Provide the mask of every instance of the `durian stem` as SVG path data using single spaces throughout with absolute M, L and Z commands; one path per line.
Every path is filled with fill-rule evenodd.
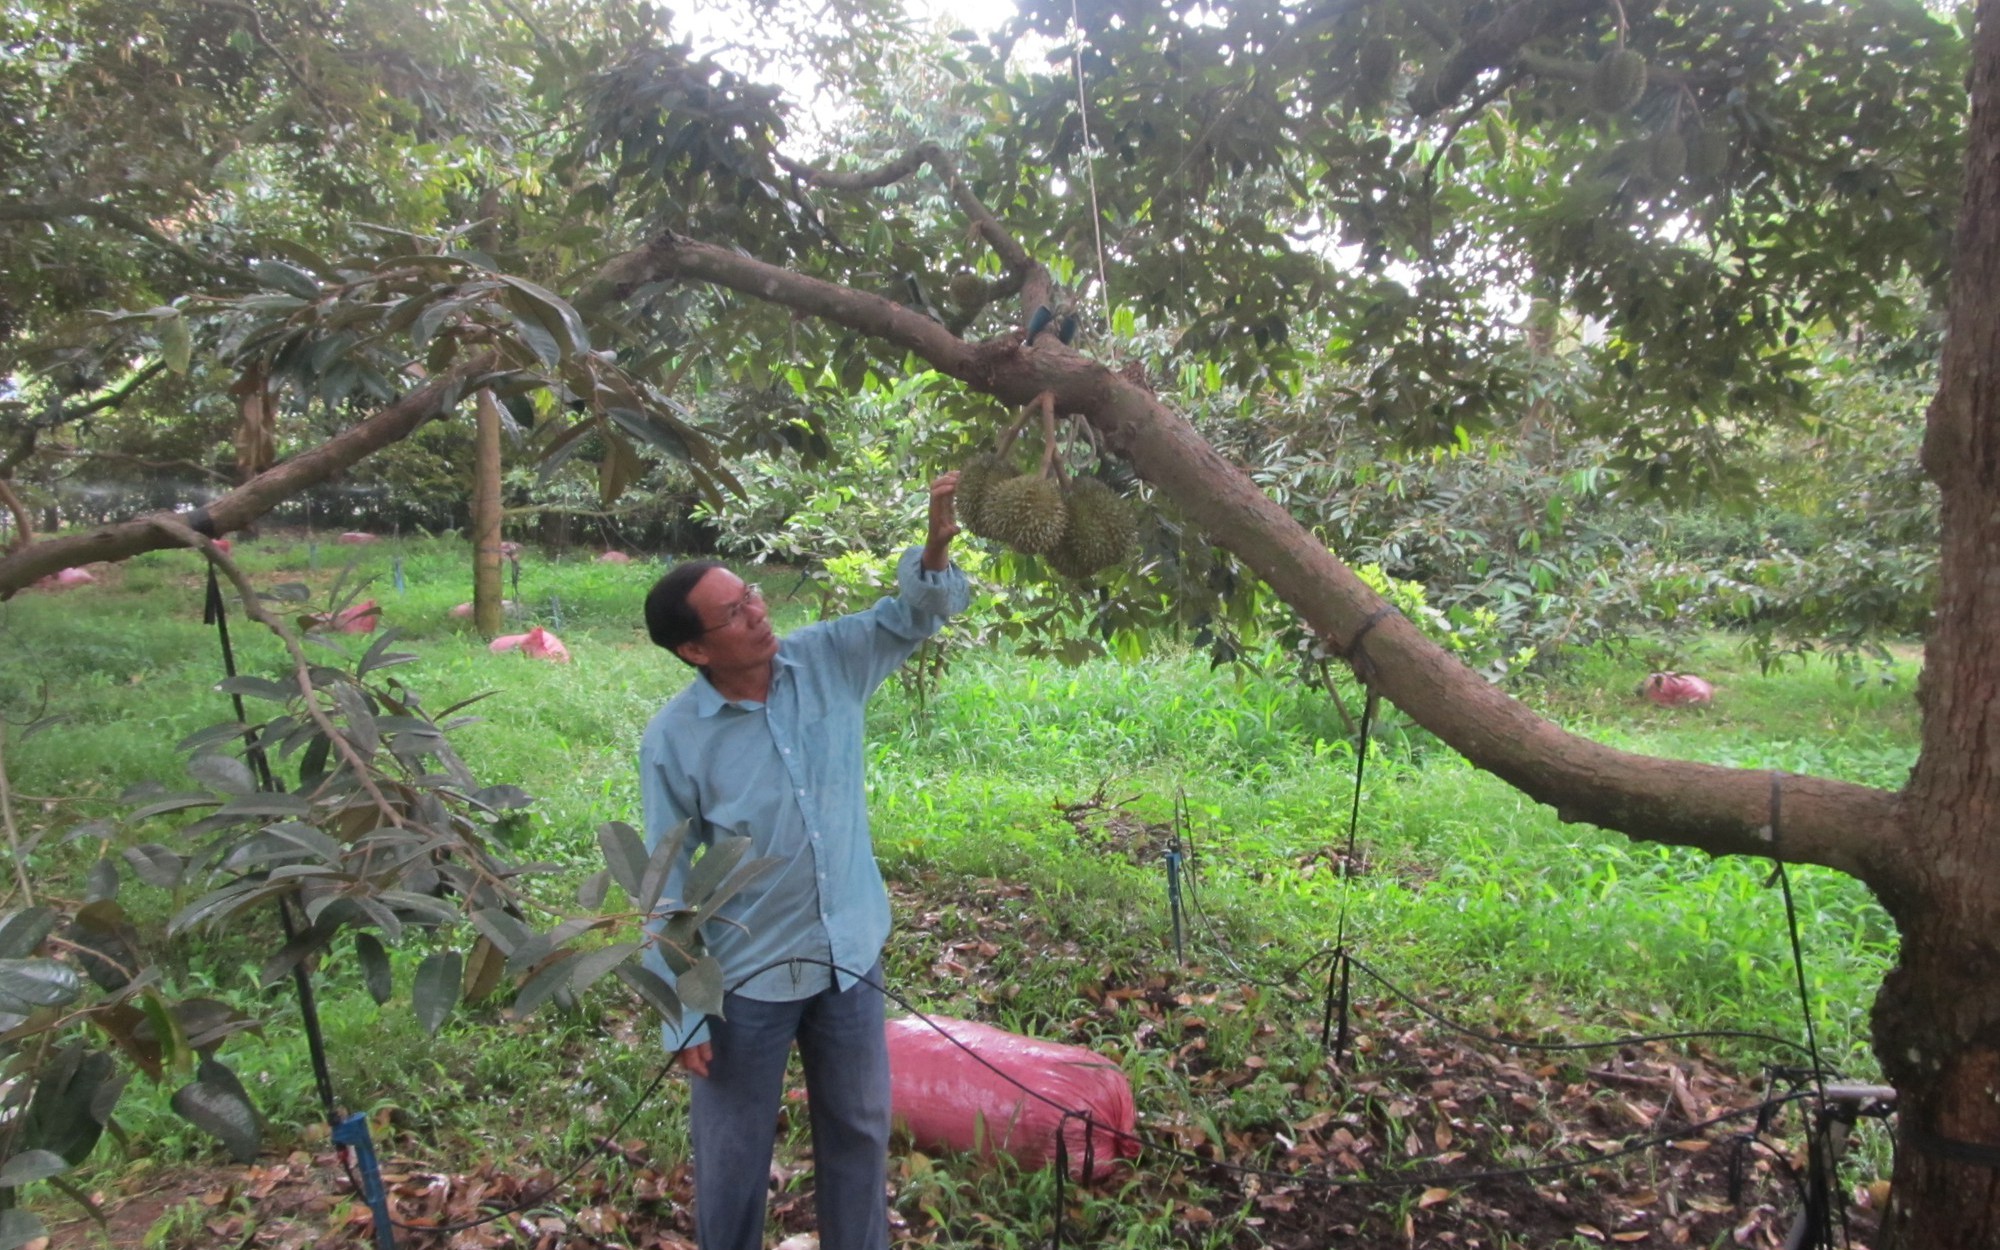
M 1039 471 L 1039 476 L 1048 477 L 1054 460 L 1057 440 L 1056 435 L 1054 401 L 1053 392 L 1044 392 L 1039 396 L 1042 412 L 1042 426 L 1044 441 L 1043 455 Z
M 1022 432 L 1034 410 L 1035 405 L 1032 401 L 1031 404 L 1023 408 L 1020 415 L 1005 432 L 997 445 L 996 454 L 999 459 L 1005 460 L 1018 436 Z

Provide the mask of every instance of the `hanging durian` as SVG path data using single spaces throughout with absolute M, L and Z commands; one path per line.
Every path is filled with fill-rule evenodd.
M 1068 526 L 1060 542 L 1046 555 L 1050 565 L 1063 575 L 1080 581 L 1125 559 L 1136 533 L 1136 519 L 1131 504 L 1098 478 L 1082 477 L 1072 480 L 1064 496 L 1068 511 Z

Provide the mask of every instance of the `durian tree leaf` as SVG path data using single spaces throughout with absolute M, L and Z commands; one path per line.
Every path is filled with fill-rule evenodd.
M 723 974 L 720 964 L 713 956 L 704 954 L 694 960 L 688 968 L 677 977 L 676 992 L 685 1009 L 708 1015 L 721 1015 L 724 995 Z
M 91 1112 L 99 1091 L 116 1073 L 110 1055 L 73 1043 L 63 1048 L 39 1073 L 18 1141 L 25 1147 L 50 1150 L 74 1166 L 86 1159 L 100 1138 L 104 1126 Z
M 509 1017 L 516 1021 L 525 1020 L 537 1008 L 568 986 L 574 964 L 583 957 L 577 952 L 564 952 L 549 960 L 534 972 L 522 986 L 508 1012 Z
M 53 930 L 58 918 L 53 910 L 38 905 L 10 912 L 0 918 L 0 959 L 21 959 L 33 955 Z
M 393 979 L 388 955 L 381 941 L 372 934 L 358 931 L 353 937 L 356 955 L 362 969 L 365 987 L 378 1006 L 387 1004 L 393 993 Z
M 165 796 L 148 803 L 129 813 L 126 819 L 129 823 L 136 824 L 152 817 L 204 806 L 216 806 L 220 801 L 215 796 L 205 793 L 182 793 Z
M 611 883 L 611 877 L 608 869 L 601 869 L 585 878 L 577 892 L 577 900 L 580 906 L 593 911 L 600 909 L 603 905 Z
M 768 875 L 778 867 L 781 861 L 775 857 L 761 857 L 744 864 L 732 873 L 709 893 L 700 904 L 696 913 L 699 920 L 704 921 L 716 915 L 725 904 L 739 892 Z
M 296 683 L 282 682 L 253 675 L 239 674 L 216 684 L 214 689 L 220 693 L 247 695 L 283 704 L 288 703 L 300 694 Z
M 456 950 L 433 953 L 419 964 L 412 986 L 412 1004 L 416 1018 L 427 1034 L 434 1036 L 456 1006 L 461 987 L 462 957 Z
M 115 863 L 107 857 L 100 857 L 93 861 L 86 875 L 86 902 L 114 899 L 118 893 L 120 880 Z
M 636 905 L 640 905 L 640 893 L 648 863 L 648 855 L 636 831 L 628 823 L 612 821 L 599 825 L 597 832 L 598 841 L 606 862 L 608 871 L 628 898 Z
M 213 753 L 195 754 L 187 763 L 187 771 L 193 779 L 211 789 L 238 795 L 250 794 L 256 790 L 258 784 L 248 765 L 238 757 Z
M 581 995 L 593 984 L 644 949 L 644 943 L 635 941 L 615 944 L 583 953 L 572 964 L 567 987 L 574 994 Z
M 147 884 L 169 890 L 179 886 L 186 861 L 158 843 L 146 843 L 124 849 L 123 855 L 138 877 Z
M 651 915 L 657 907 L 666 879 L 681 851 L 684 839 L 688 836 L 693 824 L 692 820 L 684 820 L 661 838 L 649 857 L 636 891 L 632 893 L 632 900 L 636 908 L 646 915 Z
M 74 967 L 52 959 L 40 958 L 0 959 L 0 1010 L 27 1014 L 37 1007 L 60 1007 L 80 997 L 83 990 L 82 979 Z
M 265 959 L 260 967 L 260 982 L 266 989 L 290 975 L 301 961 L 325 947 L 335 936 L 338 927 L 315 925 L 297 933 L 278 951 Z
M 504 979 L 505 957 L 490 939 L 481 936 L 473 944 L 466 958 L 462 984 L 463 999 L 468 1002 L 478 1002 L 495 992 Z
M 614 974 L 659 1014 L 666 1023 L 678 1026 L 682 1018 L 681 1003 L 672 986 L 657 974 L 636 962 L 629 962 L 614 968 Z
M 312 804 L 303 795 L 277 792 L 256 792 L 231 799 L 220 807 L 215 814 L 220 817 L 237 818 L 247 817 L 260 818 L 306 818 L 312 814 Z
M 221 1142 L 237 1162 L 247 1165 L 255 1160 L 261 1141 L 261 1133 L 257 1115 L 241 1083 L 230 1069 L 211 1059 L 202 1062 L 197 1079 L 176 1092 L 171 1099 L 172 1110 Z
M 70 1164 L 59 1155 L 46 1149 L 28 1149 L 7 1159 L 0 1167 L 0 1188 L 15 1188 L 25 1184 L 59 1175 L 69 1170 Z
M 18 1208 L 0 1209 L 0 1250 L 18 1250 L 46 1236 L 46 1229 L 41 1220 L 31 1212 Z
M 410 652 L 389 652 L 388 647 L 402 636 L 398 627 L 391 626 L 380 633 L 356 667 L 356 677 L 365 676 L 371 671 L 416 661 L 420 656 Z
M 175 1002 L 169 1007 L 169 1011 L 191 1049 L 205 1057 L 210 1056 L 217 1047 L 230 1036 L 247 1031 L 261 1031 L 261 1022 L 219 1000 L 207 998 L 194 998 Z
M 743 836 L 725 836 L 716 838 L 689 870 L 682 891 L 681 903 L 685 906 L 700 909 L 728 874 L 740 862 L 751 846 L 751 839 Z

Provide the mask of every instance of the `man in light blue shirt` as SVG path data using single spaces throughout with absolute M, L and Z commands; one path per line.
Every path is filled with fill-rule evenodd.
M 799 1046 L 811 1113 L 820 1240 L 823 1250 L 887 1250 L 886 1167 L 890 1104 L 880 959 L 889 928 L 888 898 L 872 852 L 862 775 L 865 700 L 923 642 L 969 602 L 967 580 L 948 561 L 957 473 L 947 473 L 930 485 L 927 543 L 902 555 L 897 592 L 869 609 L 776 637 L 758 590 L 718 563 L 686 561 L 663 576 L 648 595 L 645 612 L 651 639 L 700 671 L 696 679 L 654 716 L 641 741 L 641 789 L 648 851 L 685 819 L 694 822 L 663 894 L 678 899 L 694 850 L 722 834 L 751 837 L 750 855 L 774 857 L 776 867 L 729 901 L 703 933 L 730 989 L 721 1018 L 689 1014 L 663 1030 L 665 1044 L 690 1072 L 698 1237 L 703 1250 L 761 1250 L 771 1156 L 787 1058 L 794 1040 Z M 648 966 L 672 979 L 655 951 Z

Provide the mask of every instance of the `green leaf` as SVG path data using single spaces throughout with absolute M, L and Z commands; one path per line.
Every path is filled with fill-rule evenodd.
M 296 684 L 250 675 L 239 674 L 216 684 L 214 689 L 221 693 L 245 695 L 280 703 L 288 703 L 300 693 Z
M 59 1154 L 43 1149 L 30 1149 L 13 1156 L 0 1166 L 0 1188 L 14 1188 L 24 1184 L 58 1175 L 69 1170 L 70 1165 Z
M 27 1147 L 51 1150 L 72 1165 L 80 1164 L 92 1151 L 103 1130 L 103 1122 L 93 1116 L 92 1108 L 99 1091 L 116 1074 L 110 1055 L 72 1043 L 60 1050 L 38 1075 L 20 1140 Z
M 548 961 L 523 984 L 508 1012 L 509 1017 L 517 1021 L 524 1020 L 543 1003 L 568 986 L 572 966 L 582 958 L 577 952 L 565 952 Z
M 171 1107 L 186 1119 L 219 1140 L 239 1163 L 250 1164 L 257 1155 L 261 1138 L 257 1115 L 241 1083 L 230 1069 L 212 1059 L 205 1059 L 200 1066 L 198 1079 L 175 1093 L 171 1100 Z
M 182 793 L 162 797 L 135 810 L 129 814 L 128 819 L 133 824 L 156 816 L 203 806 L 214 806 L 219 802 L 213 795 L 206 793 Z
M 311 803 L 303 795 L 277 792 L 257 792 L 229 800 L 218 809 L 215 815 L 221 817 L 308 817 L 312 811 Z
M 163 359 L 173 373 L 183 375 L 187 373 L 191 362 L 192 344 L 191 335 L 185 318 L 176 310 L 171 316 L 161 318 L 156 324 Z
M 173 889 L 179 885 L 185 864 L 181 858 L 157 843 L 148 843 L 126 849 L 121 853 L 141 880 L 158 888 Z
M 254 793 L 258 785 L 249 767 L 242 759 L 228 755 L 206 753 L 193 756 L 186 767 L 191 778 L 212 789 L 239 795 Z
M 716 838 L 689 871 L 684 885 L 682 904 L 698 910 L 707 910 L 704 905 L 726 876 L 751 848 L 752 839 L 741 836 L 725 836 Z
M 641 965 L 627 962 L 614 969 L 615 975 L 657 1012 L 669 1024 L 678 1026 L 683 1018 L 680 1001 L 671 985 L 657 974 Z
M 685 1008 L 703 1014 L 718 1015 L 722 1013 L 724 990 L 722 968 L 714 956 L 702 955 L 684 972 L 678 976 L 676 986 L 678 996 Z
M 253 273 L 259 282 L 267 287 L 307 300 L 316 300 L 321 294 L 320 284 L 312 275 L 301 269 L 281 261 L 267 259 L 256 262 L 253 267 Z
M 35 906 L 0 916 L 0 959 L 21 959 L 33 955 L 54 928 L 58 917 L 50 908 Z
M 421 963 L 415 975 L 412 993 L 413 1008 L 420 1025 L 433 1037 L 455 1007 L 460 991 L 462 957 L 456 950 L 431 954 Z
M 610 874 L 631 901 L 637 906 L 642 881 L 645 875 L 648 857 L 641 840 L 631 825 L 618 821 L 611 821 L 600 825 L 597 830 L 598 840 Z M 678 829 L 673 839 L 678 840 Z
M 44 958 L 0 959 L 0 1009 L 25 1013 L 36 1007 L 62 1006 L 82 995 L 83 985 L 76 969 L 67 964 Z
M 16 1207 L 0 1211 L 0 1250 L 18 1250 L 30 1243 L 46 1236 L 46 1228 L 38 1217 L 29 1212 Z
M 623 964 L 634 955 L 643 950 L 645 944 L 639 941 L 616 944 L 585 953 L 574 961 L 567 985 L 573 993 L 580 994 L 605 975 Z
M 577 890 L 577 899 L 580 906 L 593 911 L 601 908 L 606 898 L 611 880 L 609 870 L 598 870 L 586 878 Z
M 522 301 L 544 327 L 560 341 L 565 354 L 570 355 L 589 350 L 588 332 L 580 316 L 571 305 L 547 289 L 525 279 L 503 274 L 495 275 L 513 291 L 524 297 Z
M 378 1006 L 386 1004 L 393 994 L 393 981 L 389 959 L 381 941 L 371 934 L 358 931 L 354 936 L 356 954 L 362 967 L 365 987 Z
M 335 926 L 314 926 L 296 934 L 278 951 L 266 959 L 260 967 L 260 983 L 267 988 L 277 983 L 292 973 L 293 968 L 302 960 L 327 945 L 337 931 Z
M 386 648 L 401 637 L 398 627 L 390 626 L 379 634 L 357 666 L 356 676 L 364 676 L 374 670 L 412 662 L 420 658 L 417 654 L 404 652 L 390 653 Z
M 661 838 L 648 860 L 637 889 L 630 894 L 635 905 L 643 914 L 651 915 L 659 903 L 662 889 L 692 825 L 692 820 L 684 820 Z

